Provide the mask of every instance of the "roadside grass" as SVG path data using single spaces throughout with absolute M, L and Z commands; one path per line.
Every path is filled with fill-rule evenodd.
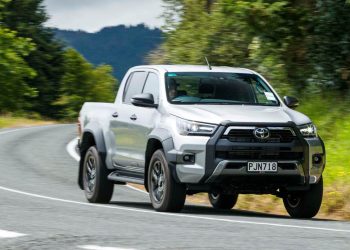
M 308 115 L 318 127 L 320 136 L 324 139 L 327 155 L 326 168 L 324 174 L 324 185 L 325 183 L 323 204 L 320 212 L 320 216 L 330 218 L 334 217 L 343 219 L 350 220 L 350 132 L 350 100 L 340 96 L 328 92 L 328 95 L 320 96 L 316 98 L 307 98 L 299 110 Z
M 10 115 L 0 115 L 0 129 L 3 128 L 8 128 L 23 127 L 39 125 L 46 125 L 53 124 L 56 122 L 48 120 L 43 120 L 40 118 L 30 118 L 18 117 Z

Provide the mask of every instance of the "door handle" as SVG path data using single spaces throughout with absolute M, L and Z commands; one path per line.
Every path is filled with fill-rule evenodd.
M 116 112 L 112 114 L 112 117 L 117 118 L 119 116 L 118 112 Z
M 129 118 L 134 121 L 137 120 L 137 116 L 134 114 Z

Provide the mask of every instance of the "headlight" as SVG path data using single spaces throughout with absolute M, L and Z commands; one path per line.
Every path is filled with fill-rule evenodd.
M 304 137 L 317 137 L 317 129 L 315 125 L 311 123 L 309 124 L 307 124 L 299 126 L 298 127 L 301 133 Z
M 202 123 L 191 121 L 186 120 L 178 118 L 176 120 L 177 129 L 180 135 L 201 135 L 208 136 L 212 135 L 215 131 L 217 127 L 216 125 Z

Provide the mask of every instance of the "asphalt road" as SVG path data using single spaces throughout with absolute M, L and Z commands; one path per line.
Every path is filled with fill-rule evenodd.
M 87 203 L 83 193 L 77 186 L 77 162 L 67 152 L 66 147 L 69 142 L 76 137 L 75 125 L 52 125 L 50 126 L 29 128 L 14 130 L 0 130 L 0 249 L 97 249 L 102 250 L 125 249 L 286 249 L 350 249 L 350 223 L 320 220 L 295 220 L 288 217 L 267 215 L 235 210 L 229 212 L 217 211 L 208 207 L 187 205 L 182 213 L 171 214 L 154 212 L 151 207 L 148 195 L 125 186 L 116 186 L 111 205 L 96 205 Z

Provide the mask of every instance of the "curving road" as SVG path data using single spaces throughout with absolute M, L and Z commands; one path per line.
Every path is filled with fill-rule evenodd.
M 172 214 L 154 212 L 150 204 L 148 195 L 126 186 L 116 186 L 111 204 L 99 205 L 86 203 L 83 192 L 76 185 L 77 173 L 77 162 L 67 152 L 66 147 L 69 142 L 76 137 L 76 128 L 72 125 L 50 125 L 52 126 L 37 127 L 12 130 L 0 130 L 0 249 L 96 249 L 100 250 L 127 249 L 283 249 L 350 249 L 350 223 L 320 220 L 295 220 L 288 217 L 267 215 L 235 210 L 228 212 L 216 211 L 208 207 L 187 205 L 182 213 Z

